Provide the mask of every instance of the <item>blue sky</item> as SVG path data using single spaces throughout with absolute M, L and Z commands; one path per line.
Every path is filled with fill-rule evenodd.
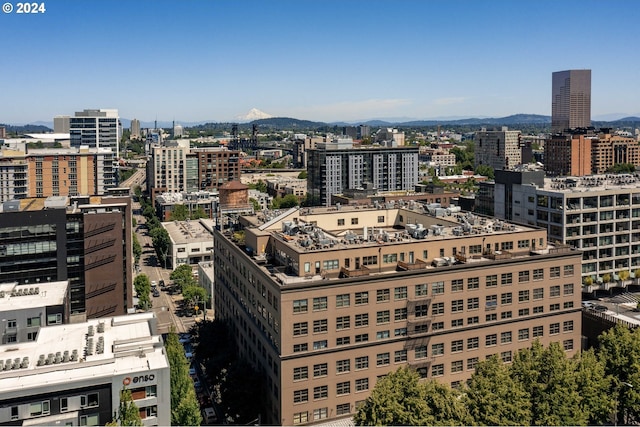
M 13 14 L 0 13 L 0 122 L 15 124 L 51 120 L 56 115 L 69 115 L 86 108 L 118 108 L 121 117 L 178 122 L 228 121 L 255 108 L 272 115 L 322 121 L 354 121 L 376 118 L 415 118 L 500 117 L 518 113 L 551 115 L 551 72 L 587 68 L 592 70 L 592 116 L 596 119 L 605 115 L 640 115 L 640 58 L 638 54 L 640 1 L 508 0 L 339 0 L 156 0 L 47 0 L 45 14 L 23 16 L 15 13 L 16 0 L 8 0 L 15 6 Z

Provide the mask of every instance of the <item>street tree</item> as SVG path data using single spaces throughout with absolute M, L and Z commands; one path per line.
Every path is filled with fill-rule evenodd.
M 137 295 L 138 299 L 138 306 L 144 310 L 148 310 L 151 306 L 151 302 L 149 297 L 151 290 L 151 286 L 149 278 L 146 274 L 139 274 L 134 280 L 134 289 Z
M 208 297 L 207 291 L 202 287 L 198 285 L 188 285 L 182 289 L 183 299 L 188 302 L 193 306 L 199 306 L 203 309 L 206 309 L 206 304 Z
M 191 266 L 186 264 L 182 264 L 170 273 L 170 278 L 179 292 L 183 292 L 186 287 L 198 285 L 193 277 L 193 272 Z
M 131 390 L 124 388 L 120 392 L 120 398 L 117 415 L 115 419 L 108 423 L 105 424 L 108 426 L 144 426 L 140 416 L 139 409 L 133 400 Z
M 529 425 L 531 417 L 531 406 L 528 393 L 524 389 L 521 383 L 515 380 L 510 376 L 509 369 L 497 356 L 493 356 L 488 359 L 479 363 L 468 384 L 468 388 L 464 394 L 464 400 L 475 425 Z
M 608 423 L 611 415 L 615 409 L 615 403 L 610 394 L 612 379 L 605 371 L 605 362 L 597 357 L 593 349 L 590 349 L 574 355 L 576 383 L 581 397 L 580 407 L 583 412 L 588 415 L 587 425 L 602 425 Z
M 134 232 L 133 235 L 133 242 L 132 247 L 134 258 L 134 260 L 135 264 L 139 264 L 140 259 L 142 254 L 142 248 L 140 244 L 136 234 Z
M 169 216 L 169 220 L 172 221 L 183 221 L 190 217 L 190 213 L 188 208 L 186 205 L 182 204 L 175 204 Z
M 180 425 L 199 426 L 202 421 L 198 406 L 198 403 L 193 383 L 189 375 L 189 364 L 186 358 L 183 347 L 179 340 L 178 336 L 172 327 L 166 339 L 165 346 L 170 367 L 171 410 L 171 425 Z

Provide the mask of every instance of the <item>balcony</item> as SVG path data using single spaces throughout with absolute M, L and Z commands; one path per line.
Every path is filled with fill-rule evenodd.
M 397 265 L 397 269 L 406 271 L 415 270 L 425 269 L 428 265 L 425 261 L 418 259 L 415 262 L 411 263 L 404 262 L 402 261 L 398 261 Z
M 340 270 L 340 277 L 344 278 L 357 277 L 367 276 L 370 274 L 371 270 L 364 266 L 362 266 L 358 269 L 348 269 L 344 267 L 343 266 Z

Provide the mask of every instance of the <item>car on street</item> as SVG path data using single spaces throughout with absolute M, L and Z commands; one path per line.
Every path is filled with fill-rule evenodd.
M 604 312 L 608 311 L 608 308 L 606 306 L 602 305 L 594 305 L 592 309 L 595 311 L 600 312 Z
M 582 303 L 582 307 L 587 309 L 592 308 L 595 304 L 593 302 L 589 301 L 583 301 Z
M 153 297 L 158 297 L 160 296 L 160 292 L 156 289 L 154 289 L 152 293 Z

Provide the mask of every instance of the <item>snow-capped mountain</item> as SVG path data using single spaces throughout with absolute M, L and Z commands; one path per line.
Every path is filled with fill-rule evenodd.
M 236 116 L 236 120 L 243 121 L 251 121 L 261 119 L 265 119 L 272 118 L 273 116 L 266 113 L 255 108 L 252 108 L 246 115 L 242 115 Z

